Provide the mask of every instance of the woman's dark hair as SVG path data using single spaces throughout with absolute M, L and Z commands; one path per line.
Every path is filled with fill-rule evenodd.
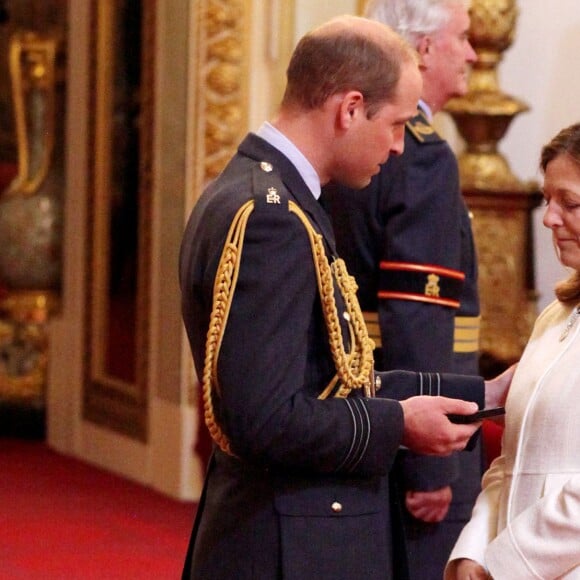
M 570 159 L 580 167 L 580 123 L 577 123 L 563 129 L 547 144 L 542 149 L 540 163 L 541 170 L 545 173 L 548 163 L 557 157 L 564 154 L 568 155 Z

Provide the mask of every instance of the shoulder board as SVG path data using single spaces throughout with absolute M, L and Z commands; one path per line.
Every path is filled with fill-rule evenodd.
M 419 143 L 437 142 L 442 140 L 441 136 L 436 131 L 425 116 L 421 112 L 406 123 L 406 127 L 409 131 Z
M 256 203 L 256 208 L 263 207 L 269 207 L 273 209 L 284 206 L 287 208 L 287 204 L 284 200 L 287 196 L 286 189 L 274 167 L 269 161 L 263 161 L 256 164 L 253 170 L 252 196 Z

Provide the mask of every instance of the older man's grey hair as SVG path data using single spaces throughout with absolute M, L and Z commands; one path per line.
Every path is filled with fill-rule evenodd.
M 412 45 L 416 48 L 420 40 L 424 35 L 431 34 L 439 30 L 448 23 L 451 15 L 449 9 L 450 5 L 457 4 L 468 9 L 469 0 L 369 0 L 364 13 L 365 17 L 385 23 L 396 31 Z

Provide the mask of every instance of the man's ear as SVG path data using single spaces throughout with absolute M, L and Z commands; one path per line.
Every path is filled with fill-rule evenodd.
M 351 126 L 354 120 L 360 115 L 364 115 L 364 96 L 358 91 L 349 91 L 342 97 L 338 111 L 338 121 L 341 128 L 346 129 Z
M 420 62 L 420 66 L 424 67 L 427 66 L 426 60 L 428 61 L 432 51 L 432 41 L 430 35 L 425 35 L 420 38 L 417 47 L 417 51 L 419 56 Z

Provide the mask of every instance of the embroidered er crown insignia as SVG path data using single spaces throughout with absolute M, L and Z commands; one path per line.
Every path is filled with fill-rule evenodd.
M 272 187 L 268 188 L 268 193 L 266 197 L 266 200 L 268 204 L 279 204 L 281 203 L 281 199 L 275 187 Z

